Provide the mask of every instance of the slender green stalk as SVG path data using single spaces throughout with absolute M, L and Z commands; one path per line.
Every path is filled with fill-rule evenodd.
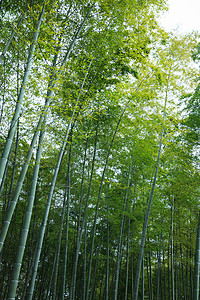
M 36 45 L 38 38 L 42 21 L 45 9 L 45 5 L 43 3 L 43 7 L 38 20 L 35 32 L 34 31 L 33 41 L 30 47 L 30 48 L 27 61 L 26 68 L 24 75 L 23 80 L 19 94 L 17 101 L 17 102 L 14 115 L 12 120 L 11 123 L 8 135 L 1 159 L 0 164 L 0 184 L 1 184 L 8 158 L 8 157 L 11 147 L 16 129 L 17 123 L 20 115 L 21 109 L 23 102 L 26 88 L 31 68 Z
M 88 72 L 87 72 L 81 86 L 75 105 L 71 118 L 71 119 L 68 125 L 67 129 L 59 155 L 56 167 L 55 168 L 53 178 L 51 184 L 50 190 L 47 202 L 44 216 L 40 231 L 39 237 L 39 241 L 37 249 L 37 253 L 33 269 L 33 273 L 32 277 L 28 294 L 28 300 L 32 299 L 35 283 L 39 261 L 40 256 L 43 242 L 44 236 L 45 231 L 49 213 L 51 202 L 53 195 L 54 188 L 56 183 L 57 177 L 60 167 L 66 145 L 68 138 L 69 132 L 70 132 L 75 113 L 79 102 L 79 100 Z
M 93 155 L 92 166 L 91 171 L 88 188 L 86 200 L 85 205 L 85 209 L 81 226 L 79 229 L 77 239 L 76 249 L 74 266 L 72 279 L 71 288 L 70 300 L 74 300 L 75 293 L 76 279 L 78 262 L 79 254 L 80 247 L 81 243 L 84 225 L 86 221 L 87 215 L 86 213 L 87 211 L 88 204 L 90 193 L 92 181 L 94 169 L 96 155 L 96 151 L 98 134 L 98 125 L 97 123 L 95 138 L 94 150 Z
M 186 293 L 187 287 L 187 283 L 185 282 L 184 269 L 183 257 L 182 244 L 180 244 L 180 248 L 181 264 L 181 274 L 182 274 L 181 278 L 183 293 L 183 294 L 185 300 L 187 298 Z
M 40 136 L 37 154 L 36 155 L 36 163 L 35 163 L 33 175 L 31 184 L 31 188 L 27 206 L 24 221 L 23 228 L 21 232 L 19 244 L 17 251 L 16 260 L 13 269 L 10 283 L 9 288 L 8 296 L 8 300 L 15 299 L 16 295 L 16 291 L 19 279 L 19 276 L 21 268 L 25 248 L 31 220 L 32 211 L 34 200 L 37 181 L 38 174 L 39 170 L 39 165 L 41 157 L 42 150 L 43 132 Z
M 0 252 L 3 246 L 12 217 L 18 200 L 25 177 L 29 164 L 33 151 L 35 145 L 39 134 L 39 131 L 43 123 L 43 132 L 41 132 L 41 135 L 44 135 L 46 119 L 47 117 L 47 110 L 51 100 L 53 93 L 53 89 L 55 85 L 55 80 L 59 78 L 56 76 L 54 71 L 57 61 L 58 53 L 54 56 L 52 71 L 50 77 L 45 104 L 34 134 L 26 159 L 21 171 L 15 191 L 13 197 L 6 215 L 6 217 L 1 230 L 0 235 Z M 63 66 L 70 54 L 77 38 L 80 32 L 84 25 L 89 14 L 89 11 L 80 25 L 73 39 L 63 60 L 61 65 Z M 38 165 L 34 170 L 34 184 L 36 188 L 36 186 L 39 168 L 39 162 Z M 86 77 L 85 77 L 80 90 L 77 101 L 78 102 Z M 31 198 L 35 193 L 35 189 L 32 184 L 32 193 Z M 61 67 L 59 74 L 60 75 L 64 69 Z M 40 158 L 42 153 L 39 149 L 40 153 Z M 92 59 L 90 63 L 91 66 Z M 86 75 L 87 77 L 88 71 Z M 38 155 L 38 159 L 40 159 L 39 157 Z
M 19 133 L 19 120 L 18 118 L 17 127 L 16 141 L 15 148 L 15 155 L 13 164 L 13 168 L 11 181 L 8 198 L 7 206 L 8 206 L 11 199 L 12 192 L 14 180 L 16 164 L 16 159 L 18 147 Z M 12 152 L 13 142 L 12 144 L 8 158 L 2 182 L 0 185 L 0 198 L 3 191 L 4 185 L 4 183 L 7 175 L 9 160 L 10 162 L 10 157 Z M 17 95 L 19 95 L 19 60 L 18 58 L 17 75 Z M 5 101 L 4 97 L 5 91 L 5 78 L 4 80 L 4 86 L 3 101 L 1 111 L 0 124 L 1 124 L 3 112 L 3 109 Z M 4 78 L 5 76 L 5 62 L 4 64 Z
M 67 205 L 66 222 L 66 226 L 65 243 L 65 253 L 64 257 L 63 272 L 62 284 L 61 293 L 61 300 L 64 300 L 65 296 L 66 278 L 67 263 L 68 245 L 68 241 L 69 223 L 69 217 L 70 205 L 69 207 L 70 199 L 70 164 L 68 164 L 67 186 L 66 187 L 65 193 L 65 197 L 67 197 Z
M 161 230 L 160 243 L 157 258 L 158 256 L 158 267 L 157 282 L 157 300 L 159 300 L 160 295 L 160 291 L 161 275 L 161 254 L 162 238 L 162 232 L 163 220 L 162 218 L 161 225 Z
M 169 300 L 171 299 L 171 288 L 170 273 L 170 249 L 168 244 L 168 296 Z
M 39 132 L 40 131 L 36 131 L 34 135 L 33 139 L 31 143 L 29 151 L 27 155 L 26 160 L 22 168 L 16 187 L 14 193 L 13 197 L 9 204 L 4 222 L 0 232 L 0 251 L 2 250 L 7 233 L 13 214 L 16 206 L 17 202 L 22 186 L 24 180 L 29 164 L 32 154 L 34 147 L 36 143 Z
M 153 181 L 150 195 L 148 203 L 147 211 L 145 215 L 144 225 L 143 226 L 142 237 L 140 245 L 140 250 L 139 254 L 137 270 L 136 275 L 134 292 L 133 296 L 133 300 L 137 300 L 138 298 L 139 283 L 140 277 L 141 268 L 143 255 L 144 251 L 144 247 L 145 243 L 147 230 L 149 217 L 150 215 L 151 206 L 153 198 L 154 191 L 156 184 L 157 177 L 159 165 L 160 158 L 162 146 L 162 142 L 164 133 L 164 129 L 162 129 L 159 147 L 158 155 L 156 164 L 156 168 Z M 165 113 L 166 108 L 167 98 L 167 90 L 166 93 L 164 108 L 163 123 L 164 125 L 165 121 L 165 117 L 166 111 Z
M 5 54 L 7 51 L 17 31 L 19 27 L 23 21 L 24 19 L 25 13 L 22 13 L 22 14 L 18 22 L 16 27 L 13 30 L 10 37 L 5 46 L 0 56 L 0 63 L 2 63 L 4 59 Z
M 164 300 L 166 300 L 167 295 L 166 280 L 166 274 L 165 259 L 165 253 L 163 249 L 162 262 L 163 260 L 163 275 L 164 279 L 163 277 L 164 283 Z
M 1 86 L 2 105 L 1 103 L 0 121 L 0 126 L 3 120 L 2 115 L 3 117 L 4 108 L 5 104 L 5 100 L 6 86 L 6 69 L 5 67 L 6 65 L 4 61 L 3 65 L 3 69 L 2 80 L 1 80 L 3 88 Z
M 109 147 L 107 155 L 106 160 L 103 171 L 100 184 L 98 196 L 96 206 L 95 214 L 92 231 L 92 240 L 90 258 L 88 274 L 88 278 L 86 294 L 86 300 L 88 300 L 89 296 L 90 279 L 91 275 L 92 261 L 92 257 L 94 249 L 94 241 L 96 229 L 96 223 L 98 215 L 98 210 L 101 197 L 102 190 L 105 174 L 110 156 L 110 154 L 118 128 L 120 124 L 126 109 L 128 106 L 129 102 L 128 102 L 121 114 L 120 116 L 115 130 Z
M 107 201 L 107 236 L 106 253 L 106 278 L 105 291 L 106 297 L 105 295 L 105 300 L 108 300 L 109 294 L 109 262 L 110 256 L 109 258 L 110 254 L 109 241 L 109 192 L 110 184 L 108 184 L 107 191 L 106 199 Z
M 73 271 L 72 275 L 70 291 L 70 299 L 73 299 L 73 294 L 75 293 L 75 289 L 76 277 L 78 260 L 80 247 L 80 240 L 82 236 L 82 234 L 80 234 L 82 228 L 80 228 L 81 211 L 82 207 L 83 189 L 84 178 L 85 172 L 86 158 L 88 142 L 88 138 L 87 136 L 86 141 L 84 155 L 83 162 L 82 173 L 81 186 L 79 202 L 79 215 L 77 227 L 77 231 L 76 248 L 75 259 L 73 267 Z
M 8 207 L 10 202 L 10 201 L 12 197 L 13 187 L 15 174 L 16 168 L 16 162 L 18 149 L 19 139 L 19 122 L 18 120 L 17 133 L 16 138 L 15 151 L 13 165 L 12 175 L 11 178 L 11 182 L 9 190 L 8 199 Z
M 174 201 L 172 202 L 171 213 L 171 273 L 172 289 L 172 300 L 176 299 L 175 298 L 174 280 L 174 247 L 173 234 L 174 228 L 173 230 L 174 225 L 173 223 L 174 215 L 173 217 L 174 213 Z
M 193 300 L 199 300 L 199 277 L 200 259 L 200 213 L 199 211 L 199 215 L 197 231 L 196 245 L 195 258 L 194 279 L 193 296 Z
M 124 224 L 124 215 L 126 204 L 127 198 L 127 194 L 129 187 L 130 181 L 130 177 L 131 167 L 129 170 L 128 182 L 127 183 L 128 188 L 126 188 L 124 198 L 122 211 L 122 215 L 120 227 L 120 230 L 118 244 L 117 254 L 116 269 L 115 277 L 114 294 L 114 300 L 117 300 L 118 293 L 119 277 L 120 266 L 121 258 L 121 251 L 122 239 L 122 235 Z
M 144 246 L 146 238 L 146 234 L 147 230 L 148 222 L 150 214 L 151 207 L 154 191 L 156 183 L 157 176 L 159 163 L 162 145 L 163 132 L 162 130 L 161 138 L 158 155 L 156 169 L 154 177 L 153 183 L 149 200 L 148 205 L 147 211 L 145 215 L 145 219 L 143 227 L 142 239 L 141 240 L 139 256 L 138 260 L 138 264 L 135 282 L 135 287 L 134 291 L 133 300 L 137 300 L 138 299 L 138 295 L 139 283 L 141 267 L 143 254 L 144 250 Z
M 93 278 L 92 286 L 89 300 L 93 300 L 95 290 L 96 274 L 98 263 L 98 259 L 101 246 L 102 234 L 103 223 L 101 223 L 101 227 L 100 231 L 99 238 L 98 246 L 97 246 L 95 255 L 96 257 L 94 269 Z
M 4 189 L 4 183 L 5 185 L 8 170 L 9 164 L 10 159 L 13 147 L 14 141 L 15 140 L 13 140 L 10 150 L 8 157 L 8 158 L 5 169 L 4 174 L 0 187 L 0 198 L 2 194 Z M 9 202 L 8 200 L 7 207 L 9 203 Z
M 128 100 L 120 116 L 110 144 L 106 159 L 105 164 L 103 170 L 102 176 L 100 184 L 98 196 L 96 206 L 95 214 L 92 231 L 92 239 L 91 250 L 89 266 L 88 274 L 88 278 L 86 294 L 86 300 L 88 300 L 89 294 L 90 278 L 91 274 L 92 260 L 92 255 L 94 248 L 94 241 L 96 229 L 96 223 L 98 215 L 98 210 L 101 197 L 102 190 L 105 174 L 109 160 L 110 156 L 110 154 L 115 138 L 119 126 L 126 110 L 131 100 Z M 136 92 L 143 83 L 143 79 L 140 83 L 139 81 L 138 87 L 136 88 Z
M 158 266 L 157 281 L 157 300 L 159 300 L 160 294 L 160 283 L 161 271 L 160 267 L 161 261 L 161 249 L 157 252 L 158 262 Z
M 144 300 L 144 257 L 143 255 L 142 264 L 142 300 Z
M 196 245 L 195 258 L 194 279 L 193 296 L 193 300 L 199 300 L 199 277 L 200 259 L 200 212 L 199 215 L 197 231 Z
M 52 298 L 54 300 L 56 299 L 56 294 L 57 282 L 58 272 L 59 260 L 60 254 L 61 242 L 63 227 L 65 214 L 67 201 L 66 200 L 67 197 L 64 198 L 62 213 L 61 217 L 61 221 L 59 233 L 57 248 L 55 258 L 55 263 L 54 278 Z M 70 142 L 69 153 L 68 168 L 68 172 L 69 174 L 70 168 L 71 150 L 71 140 Z M 69 190 L 69 176 L 68 174 L 67 185 L 67 189 Z M 72 132 L 71 133 L 72 135 Z
M 129 214 L 128 221 L 128 225 L 127 242 L 127 247 L 126 264 L 126 276 L 125 293 L 125 298 L 123 299 L 127 300 L 128 294 L 128 281 L 129 269 L 129 265 L 130 249 L 129 251 L 130 243 L 130 220 L 131 210 L 130 208 Z M 130 197 L 129 204 L 131 209 L 131 193 L 130 194 Z
M 27 298 L 28 300 L 32 299 L 33 295 L 38 266 L 43 243 L 44 235 L 47 223 L 51 202 L 53 195 L 54 190 L 57 177 L 60 167 L 64 152 L 67 142 L 69 133 L 71 129 L 72 122 L 74 113 L 75 113 L 75 108 L 73 112 L 72 118 L 68 125 L 67 131 L 64 138 L 62 146 L 60 150 L 59 156 L 57 162 L 54 172 L 53 178 L 52 180 L 49 194 L 45 210 L 45 212 L 40 230 L 39 237 L 39 242 L 38 244 L 36 258 L 34 264 L 32 277 Z
M 86 271 L 87 255 L 86 257 L 87 253 L 87 220 L 86 218 L 84 225 L 84 245 L 83 260 L 83 291 L 82 300 L 85 300 L 86 292 Z
M 153 285 L 152 274 L 152 270 L 151 257 L 151 253 L 149 250 L 148 260 L 149 258 L 149 266 L 150 280 L 150 299 L 153 300 Z

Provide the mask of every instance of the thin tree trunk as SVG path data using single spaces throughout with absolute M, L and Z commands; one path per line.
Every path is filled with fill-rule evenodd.
M 171 287 L 170 272 L 170 247 L 168 243 L 168 296 L 169 300 L 171 299 Z
M 160 296 L 160 279 L 161 275 L 160 277 L 161 273 L 160 275 L 161 271 L 161 267 L 160 269 L 161 261 L 161 257 L 160 259 L 161 254 L 160 253 L 161 249 L 157 252 L 158 254 L 157 253 L 158 259 L 158 266 L 157 281 L 157 300 L 161 299 L 159 298 Z
M 36 258 L 34 264 L 33 273 L 31 282 L 29 290 L 27 299 L 29 300 L 32 299 L 37 271 L 43 242 L 44 236 L 45 231 L 49 213 L 50 209 L 51 202 L 53 195 L 55 185 L 63 156 L 66 145 L 68 138 L 69 132 L 71 129 L 72 122 L 75 111 L 76 110 L 74 110 L 72 118 L 69 124 L 68 125 L 67 131 L 63 141 L 62 147 L 61 147 L 56 167 L 55 168 L 53 178 L 52 180 L 48 198 L 45 210 L 45 212 L 39 235 L 39 241 L 37 249 L 37 253 Z
M 13 164 L 13 168 L 11 178 L 11 182 L 8 195 L 8 207 L 9 205 L 9 204 L 12 198 L 13 187 L 15 174 L 16 168 L 16 162 L 18 149 L 19 139 L 19 121 L 18 119 L 17 133 L 16 138 L 15 151 Z
M 53 195 L 53 193 L 57 177 L 60 167 L 66 145 L 68 138 L 69 133 L 71 129 L 72 124 L 76 110 L 83 87 L 88 74 L 88 70 L 82 83 L 74 108 L 71 118 L 71 119 L 68 125 L 67 131 L 63 140 L 63 143 L 61 148 L 60 151 L 56 167 L 55 168 L 53 178 L 52 180 L 49 194 L 43 220 L 41 227 L 40 234 L 40 241 L 38 245 L 37 254 L 36 259 L 34 265 L 34 269 L 32 278 L 28 295 L 28 300 L 32 299 L 35 282 L 39 261 L 44 235 L 47 221 L 49 213 L 51 202 Z M 90 13 L 86 14 L 89 15 L 89 14 Z M 91 63 L 89 66 L 90 67 Z
M 7 218 L 5 221 L 1 230 L 0 237 L 0 251 L 2 249 L 8 229 L 17 202 L 22 186 L 24 180 L 29 164 L 33 151 L 33 149 L 36 143 L 39 132 L 39 130 L 43 122 L 45 126 L 46 120 L 46 111 L 49 105 L 51 97 L 52 97 L 53 93 L 53 89 L 55 85 L 55 80 L 59 76 L 55 77 L 54 71 L 50 76 L 50 80 L 45 103 L 44 109 L 41 115 L 30 146 L 30 149 L 27 155 L 25 163 L 20 174 L 20 175 L 15 192 L 7 213 Z M 77 38 L 87 19 L 89 15 L 90 9 L 86 15 L 86 16 L 77 31 L 72 41 L 64 58 L 62 62 L 61 67 L 59 74 L 60 75 L 63 70 L 62 66 L 63 67 L 69 57 L 70 54 Z M 78 103 L 80 95 L 84 85 L 88 72 L 87 72 L 80 89 L 78 97 L 75 105 L 75 109 Z M 57 56 L 57 54 L 54 59 L 53 67 L 55 63 L 56 65 Z M 69 127 L 71 127 L 72 119 L 69 123 Z M 41 134 L 42 136 L 44 133 L 44 128 Z M 72 114 L 72 118 L 75 112 L 75 110 Z M 90 66 L 92 61 L 91 59 Z M 38 167 L 39 169 L 39 164 Z M 36 180 L 37 182 L 37 177 Z
M 82 300 L 85 300 L 86 292 L 86 272 L 87 256 L 86 258 L 87 252 L 87 219 L 85 220 L 84 229 L 84 245 L 83 260 L 83 291 Z
M 162 218 L 161 225 L 161 229 L 160 244 L 158 254 L 158 267 L 157 282 L 157 300 L 159 300 L 160 290 L 161 274 L 161 254 L 162 238 L 162 228 L 163 220 Z
M 145 242 L 146 238 L 146 234 L 148 225 L 148 222 L 150 214 L 151 206 L 153 198 L 154 191 L 156 183 L 157 176 L 159 165 L 160 158 L 162 146 L 162 142 L 164 133 L 164 127 L 165 123 L 166 109 L 168 94 L 168 85 L 167 83 L 166 91 L 164 107 L 163 120 L 163 126 L 160 139 L 158 155 L 156 164 L 156 168 L 153 181 L 150 195 L 148 203 L 147 211 L 145 215 L 145 219 L 143 227 L 142 237 L 140 246 L 140 250 L 139 254 L 137 271 L 136 273 L 135 286 L 133 298 L 133 300 L 137 300 L 138 299 L 138 295 L 139 283 L 140 275 L 142 260 L 144 249 Z
M 179 272 L 183 275 L 181 277 L 182 281 L 181 279 L 183 290 L 183 292 L 184 300 L 186 300 L 186 292 L 187 288 L 185 287 L 187 287 L 184 276 L 184 272 L 183 257 L 182 244 L 180 244 L 180 248 L 181 264 L 181 272 Z
M 2 92 L 2 102 L 0 116 L 0 126 L 2 121 L 3 121 L 3 116 L 5 101 L 6 84 L 6 72 L 5 67 L 5 63 L 4 61 L 3 68 L 3 74 L 2 78 L 3 77 L 2 81 L 3 83 L 2 82 L 3 87 Z
M 109 238 L 109 192 L 110 184 L 108 184 L 107 191 L 106 199 L 107 203 L 107 236 L 106 253 L 106 274 L 105 291 L 105 300 L 108 300 L 109 298 L 109 267 L 110 255 Z
M 64 221 L 65 214 L 66 208 L 66 196 L 64 199 L 62 212 L 60 228 L 59 233 L 59 235 L 57 249 L 55 257 L 55 264 L 54 277 L 53 294 L 52 299 L 55 300 L 56 298 L 57 281 L 58 271 L 59 262 L 60 252 L 61 243 L 62 233 Z M 71 157 L 71 147 L 72 139 L 70 138 L 69 156 L 68 165 L 68 173 L 70 168 L 69 168 Z M 71 133 L 72 135 L 72 132 Z
M 4 148 L 2 156 L 0 163 L 0 184 L 1 184 L 4 174 L 5 168 L 7 163 L 8 157 L 10 151 L 14 136 L 17 124 L 20 114 L 22 105 L 24 98 L 25 91 L 29 76 L 32 64 L 33 57 L 35 50 L 36 45 L 40 30 L 40 28 L 42 21 L 45 9 L 45 5 L 43 5 L 42 12 L 40 13 L 38 21 L 35 32 L 34 31 L 33 41 L 30 47 L 29 53 L 23 80 L 18 98 L 16 106 L 15 111 L 11 124 L 7 139 Z
M 89 266 L 88 274 L 88 278 L 86 296 L 86 300 L 88 300 L 89 292 L 90 281 L 91 271 L 92 261 L 92 257 L 94 246 L 94 241 L 96 229 L 96 223 L 98 215 L 98 210 L 101 196 L 103 184 L 104 179 L 106 170 L 108 163 L 110 155 L 110 154 L 114 140 L 123 116 L 127 107 L 129 103 L 129 100 L 126 106 L 122 112 L 119 119 L 114 133 L 111 141 L 107 155 L 106 160 L 103 171 L 100 185 L 99 190 L 96 206 L 95 215 L 93 224 L 92 235 L 92 239 L 91 250 Z
M 151 206 L 153 198 L 154 191 L 156 183 L 157 176 L 159 164 L 160 156 L 161 155 L 162 143 L 164 133 L 164 129 L 162 129 L 162 130 L 159 147 L 158 155 L 156 164 L 156 168 L 152 186 L 150 196 L 149 198 L 147 211 L 145 215 L 145 219 L 143 227 L 142 237 L 140 246 L 140 250 L 139 254 L 137 271 L 136 273 L 135 286 L 133 298 L 133 300 L 137 300 L 138 299 L 138 295 L 139 283 L 140 275 L 142 260 L 144 249 L 145 242 L 146 238 L 146 234 L 148 225 L 148 222 L 150 214 Z M 165 119 L 165 113 L 167 98 L 167 93 L 166 91 L 166 95 L 164 107 L 163 123 L 164 125 Z
M 128 282 L 129 268 L 129 261 L 130 253 L 129 249 L 130 245 L 130 221 L 131 209 L 129 211 L 128 224 L 127 242 L 127 248 L 126 265 L 126 275 L 125 292 L 125 298 L 123 299 L 127 300 L 128 294 L 128 284 L 129 280 Z M 130 196 L 129 202 L 130 208 L 131 208 L 131 190 L 129 190 Z
M 174 267 L 174 297 L 175 295 L 174 299 L 179 299 L 179 289 L 178 291 L 179 285 L 179 283 L 178 272 L 179 274 L 178 270 L 178 266 L 175 262 Z
M 142 300 L 144 300 L 144 258 L 143 256 L 142 263 Z
M 19 120 L 18 118 L 17 127 L 16 141 L 15 148 L 15 153 L 13 165 L 13 169 L 11 179 L 10 189 L 9 189 L 7 206 L 8 208 L 11 199 L 13 186 L 15 173 L 16 163 L 16 159 L 18 147 L 19 135 Z M 10 160 L 11 155 L 13 146 L 13 142 L 12 144 L 8 158 L 7 163 L 2 182 L 0 186 L 0 198 L 3 191 L 5 179 L 7 175 L 8 167 L 8 163 Z M 17 74 L 17 96 L 19 96 L 19 59 L 18 57 Z M 3 113 L 3 109 L 5 101 L 4 99 L 5 89 L 5 78 L 4 80 L 4 87 L 3 100 L 1 112 L 0 123 L 1 124 Z M 4 217 L 6 214 L 5 212 Z
M 127 198 L 127 194 L 129 188 L 130 188 L 129 184 L 130 185 L 131 168 L 130 166 L 129 172 L 127 186 L 129 187 L 127 187 L 125 192 L 123 205 L 122 212 L 121 222 L 120 226 L 120 230 L 118 244 L 117 256 L 116 269 L 115 277 L 114 294 L 114 300 L 117 300 L 118 290 L 119 278 L 119 274 L 121 258 L 121 251 L 122 237 L 122 233 L 124 225 L 124 215 L 126 204 Z
M 150 251 L 148 256 L 149 260 L 149 267 L 150 281 L 150 299 L 153 300 L 153 289 L 152 274 L 151 260 L 151 256 Z
M 189 300 L 190 293 L 189 288 L 190 284 L 189 286 L 189 277 L 188 262 L 189 258 L 188 251 L 189 253 L 188 248 L 188 247 L 187 245 L 186 252 L 186 300 Z M 188 239 L 188 234 L 187 237 Z
M 149 296 L 149 300 L 151 300 L 151 286 L 150 279 L 149 268 L 148 259 L 148 255 L 146 255 L 146 259 L 147 271 L 148 287 Z
M 93 298 L 95 290 L 96 274 L 97 267 L 98 263 L 98 258 L 100 250 L 101 245 L 102 233 L 103 224 L 102 222 L 101 227 L 99 238 L 99 242 L 97 247 L 96 256 L 95 266 L 94 268 L 93 281 L 91 291 L 89 300 L 93 300 Z
M 4 189 L 4 185 L 6 181 L 8 169 L 10 159 L 11 155 L 14 142 L 13 141 L 11 147 L 10 152 L 8 158 L 8 159 L 5 170 L 3 179 L 2 180 L 0 187 L 0 198 L 2 194 Z M 7 195 L 7 183 L 6 185 L 5 200 L 5 206 L 6 210 L 8 208 Z M 6 217 L 7 216 L 4 216 L 4 221 Z M 1 248 L 0 246 L 0 250 L 1 252 Z
M 154 191 L 156 183 L 157 176 L 159 164 L 160 156 L 161 152 L 163 135 L 164 131 L 162 131 L 160 144 L 159 147 L 158 157 L 157 160 L 156 169 L 152 186 L 150 197 L 149 199 L 147 211 L 145 215 L 145 219 L 143 227 L 142 239 L 141 240 L 139 256 L 138 260 L 138 264 L 135 282 L 135 287 L 134 291 L 133 300 L 137 300 L 138 299 L 138 295 L 139 283 L 141 267 L 143 254 L 144 250 L 144 246 L 146 238 L 146 234 L 147 230 L 148 222 L 150 214 L 151 207 Z
M 163 259 L 162 258 L 163 264 L 163 275 L 164 279 L 163 277 L 164 281 L 164 300 L 166 300 L 167 295 L 166 282 L 166 275 L 165 260 L 165 254 L 164 253 L 165 253 L 163 249 Z
M 200 259 L 200 211 L 199 214 L 198 224 L 197 231 L 196 245 L 195 256 L 194 273 L 194 281 L 193 296 L 193 300 L 199 300 L 199 277 Z
M 191 239 L 192 239 L 191 232 L 190 231 L 190 295 L 192 300 L 193 298 L 193 288 L 194 290 L 193 281 L 192 267 L 194 266 L 191 265 L 192 257 L 193 259 L 191 244 L 192 244 L 192 240 Z
M 172 203 L 171 212 L 171 278 L 172 284 L 171 282 L 172 288 L 172 300 L 175 300 L 175 296 L 174 283 L 174 251 L 173 242 L 174 244 L 173 239 L 173 226 L 174 226 L 173 222 L 174 206 L 174 202 Z
M 71 282 L 71 287 L 70 300 L 72 299 L 74 300 L 75 292 L 76 281 L 77 271 L 78 262 L 79 252 L 82 236 L 84 225 L 86 221 L 87 211 L 88 204 L 90 193 L 92 182 L 93 174 L 94 170 L 97 146 L 98 130 L 98 122 L 96 128 L 95 140 L 93 157 L 92 164 L 91 172 L 90 176 L 88 189 L 85 206 L 85 210 L 84 212 L 82 224 L 80 228 L 79 229 L 77 239 L 76 248 L 75 259 L 74 263 L 73 274 Z
M 69 214 L 70 206 L 69 208 L 70 198 L 70 164 L 68 163 L 67 179 L 67 183 L 65 193 L 65 197 L 67 197 L 67 205 L 66 222 L 66 226 L 65 243 L 64 261 L 63 270 L 63 274 L 61 290 L 61 300 L 64 300 L 65 296 L 66 282 L 66 275 L 67 265 L 68 247 L 68 241 L 69 223 Z

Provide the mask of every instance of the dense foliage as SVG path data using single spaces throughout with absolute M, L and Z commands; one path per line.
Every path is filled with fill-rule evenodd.
M 199 54 L 198 33 L 180 36 L 164 31 L 157 22 L 158 15 L 167 8 L 164 0 L 141 1 L 109 0 L 90 1 L 82 0 L 38 0 L 24 1 L 0 1 L 0 63 L 1 92 L 0 105 L 0 149 L 2 156 L 0 164 L 0 299 L 116 299 L 192 299 L 195 294 L 194 269 L 199 210 L 199 107 L 200 99 L 198 71 Z

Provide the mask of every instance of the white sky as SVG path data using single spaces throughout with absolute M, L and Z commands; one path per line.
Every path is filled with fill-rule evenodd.
M 200 0 L 168 0 L 169 6 L 169 11 L 165 13 L 165 15 L 161 17 L 161 23 L 163 27 L 167 30 L 179 29 L 178 30 L 179 32 L 188 33 L 192 31 L 193 30 L 199 30 L 200 32 Z

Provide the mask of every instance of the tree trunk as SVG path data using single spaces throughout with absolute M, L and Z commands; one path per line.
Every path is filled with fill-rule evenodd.
M 89 202 L 90 193 L 92 182 L 93 175 L 95 163 L 97 146 L 98 132 L 98 122 L 96 128 L 95 140 L 93 156 L 91 172 L 89 182 L 88 188 L 85 205 L 85 209 L 81 226 L 79 224 L 77 239 L 75 257 L 75 261 L 74 261 L 72 278 L 71 283 L 71 288 L 70 299 L 74 300 L 75 295 L 76 279 L 77 273 L 77 269 L 78 263 L 79 253 L 81 242 L 85 221 L 86 223 L 87 214 L 88 200 Z
M 36 130 L 31 143 L 29 152 L 28 153 L 19 178 L 15 192 L 7 213 L 7 218 L 2 227 L 0 235 L 0 251 L 2 249 L 8 229 L 17 202 L 22 186 L 24 180 L 29 164 L 33 151 L 33 149 L 36 143 L 39 132 L 39 130 L 43 122 L 45 126 L 46 118 L 46 111 L 49 105 L 51 97 L 52 97 L 53 93 L 53 89 L 55 85 L 55 79 L 59 77 L 58 76 L 56 77 L 53 71 L 50 76 L 49 87 L 48 85 L 47 95 L 44 108 L 39 120 Z M 57 75 L 60 75 L 63 70 L 62 66 L 63 67 L 69 57 L 70 54 L 77 38 L 85 23 L 89 15 L 91 8 L 90 8 L 83 21 L 80 25 L 74 37 L 62 62 L 59 74 Z M 72 114 L 72 118 L 68 125 L 68 132 L 67 130 L 68 133 L 71 127 L 73 117 L 75 113 L 76 107 L 78 103 L 86 78 L 88 74 L 88 72 L 87 72 L 84 79 L 77 98 L 74 110 Z M 58 55 L 55 55 L 53 65 L 56 64 L 57 56 Z M 1 163 L 0 165 L 0 177 L 1 175 Z M 90 68 L 92 60 L 91 61 L 88 68 Z M 44 127 L 43 130 L 44 132 Z M 0 179 L 1 180 L 1 176 Z M 1 181 L 0 182 L 1 185 Z
M 34 31 L 33 41 L 30 47 L 30 48 L 27 61 L 26 68 L 24 75 L 23 82 L 21 86 L 20 92 L 18 97 L 14 115 L 11 123 L 10 128 L 2 156 L 0 163 L 0 185 L 1 183 L 4 175 L 5 169 L 7 163 L 8 157 L 10 151 L 14 136 L 17 124 L 20 114 L 22 105 L 24 98 L 25 91 L 29 76 L 32 64 L 33 57 L 40 30 L 40 28 L 42 21 L 45 9 L 45 5 L 43 5 L 42 12 L 40 13 L 38 21 L 35 32 Z
M 61 290 L 61 300 L 64 300 L 65 296 L 66 282 L 66 276 L 67 264 L 68 246 L 68 241 L 69 223 L 69 215 L 70 205 L 69 207 L 70 201 L 70 164 L 68 164 L 67 180 L 67 184 L 65 192 L 65 197 L 67 197 L 67 205 L 66 222 L 66 229 L 65 246 L 64 259 L 63 270 L 63 274 Z
M 131 170 L 131 166 L 129 169 L 128 181 L 127 184 L 128 188 L 126 188 L 125 195 L 124 194 L 124 199 L 122 211 L 122 215 L 121 219 L 120 230 L 118 244 L 117 255 L 116 268 L 115 277 L 114 294 L 114 300 L 117 300 L 118 290 L 119 278 L 119 274 L 121 258 L 121 254 L 122 238 L 122 234 L 124 226 L 124 215 L 126 204 L 127 198 L 127 194 L 129 188 L 130 190 L 130 182 Z
M 196 247 L 195 254 L 194 277 L 194 281 L 193 296 L 193 300 L 199 300 L 199 276 L 200 258 L 200 211 L 199 214 L 198 225 L 197 230 Z
M 173 229 L 174 223 L 173 225 L 174 206 L 174 202 L 172 203 L 171 212 L 171 278 L 172 294 L 172 300 L 175 300 L 175 296 L 174 281 L 174 250 L 173 233 Z
M 66 208 L 66 195 L 64 198 L 62 213 L 61 217 L 61 221 L 59 233 L 57 248 L 55 256 L 55 266 L 54 275 L 53 288 L 52 299 L 55 300 L 56 298 L 57 281 L 58 273 L 59 261 L 60 253 L 61 243 L 63 227 L 65 214 Z M 68 167 L 68 174 L 70 170 L 71 148 L 72 142 L 72 133 L 71 131 L 70 142 L 69 152 Z M 68 181 L 67 183 L 68 187 L 67 187 L 69 190 L 69 186 Z M 69 182 L 69 175 L 67 175 L 68 179 L 67 182 L 68 180 Z

